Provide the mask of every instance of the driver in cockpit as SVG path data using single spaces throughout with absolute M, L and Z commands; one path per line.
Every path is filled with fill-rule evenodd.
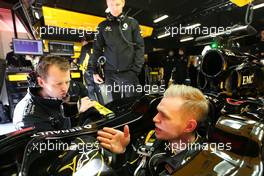
M 157 107 L 158 113 L 153 119 L 155 126 L 155 130 L 151 131 L 144 140 L 133 143 L 130 139 L 129 127 L 125 125 L 123 132 L 116 129 L 106 127 L 99 131 L 97 139 L 100 141 L 101 146 L 111 151 L 111 152 L 119 154 L 118 159 L 120 166 L 117 170 L 118 176 L 119 174 L 126 175 L 155 175 L 172 174 L 180 164 L 189 157 L 191 153 L 196 151 L 189 148 L 192 144 L 202 143 L 202 139 L 196 131 L 198 122 L 202 121 L 206 116 L 208 112 L 208 103 L 202 92 L 196 88 L 190 86 L 180 85 L 173 85 L 167 89 L 162 100 Z M 176 155 L 178 157 L 172 157 Z

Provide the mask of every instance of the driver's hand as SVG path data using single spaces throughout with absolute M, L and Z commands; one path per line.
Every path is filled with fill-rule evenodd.
M 79 112 L 80 113 L 84 112 L 90 108 L 95 106 L 95 102 L 91 100 L 86 96 L 87 97 L 84 97 L 80 100 L 79 105 L 80 103 Z
M 100 84 L 104 83 L 103 79 L 98 75 L 100 74 L 93 74 L 93 78 L 95 83 Z
M 121 154 L 119 153 L 124 153 L 127 145 L 129 144 L 130 140 L 130 136 L 128 124 L 124 126 L 124 131 L 117 130 L 113 128 L 110 128 L 106 127 L 99 131 L 98 131 L 97 135 L 98 133 L 97 141 L 98 139 L 101 145 L 101 146 L 111 151 L 111 152 Z

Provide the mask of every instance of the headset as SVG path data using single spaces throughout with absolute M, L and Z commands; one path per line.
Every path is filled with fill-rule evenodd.
M 133 42 L 131 42 L 125 37 L 123 32 L 122 29 L 122 23 L 125 19 L 127 15 L 127 14 L 122 13 L 117 17 L 113 16 L 110 12 L 108 13 L 106 13 L 106 17 L 108 21 L 112 21 L 110 22 L 117 20 L 115 21 L 119 22 L 119 30 L 122 37 L 125 42 L 129 45 L 136 46 L 137 44 Z
M 113 16 L 110 12 L 108 13 L 106 13 L 106 17 L 108 21 L 115 21 L 115 20 L 119 22 L 123 22 L 125 20 L 126 14 L 122 13 L 117 17 Z

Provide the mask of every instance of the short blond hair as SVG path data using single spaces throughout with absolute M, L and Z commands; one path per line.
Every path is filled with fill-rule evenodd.
M 190 86 L 182 85 L 172 85 L 165 91 L 164 96 L 165 97 L 179 97 L 186 101 L 182 104 L 183 112 L 190 113 L 194 116 L 197 121 L 202 121 L 207 116 L 208 110 L 208 102 L 206 98 L 202 92 L 198 89 Z

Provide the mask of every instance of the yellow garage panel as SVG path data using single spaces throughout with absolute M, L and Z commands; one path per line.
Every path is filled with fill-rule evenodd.
M 71 72 L 71 78 L 80 78 L 81 76 L 80 72 Z
M 44 6 L 42 7 L 45 24 L 47 26 L 53 26 L 63 28 L 68 28 L 81 30 L 85 30 L 88 32 L 92 31 L 96 31 L 96 29 L 99 23 L 105 20 L 105 18 L 92 15 L 79 13 L 61 9 L 53 8 Z M 151 36 L 153 31 L 153 28 L 151 27 L 140 25 L 143 37 Z
M 98 24 L 104 20 L 105 18 L 79 13 L 61 9 L 46 7 L 44 6 L 42 7 L 44 19 L 46 27 L 47 26 L 57 26 L 63 28 L 82 29 L 89 31 L 95 31 Z
M 248 4 L 254 0 L 230 0 L 230 1 L 240 7 L 244 6 Z
M 8 75 L 8 81 L 12 81 L 10 82 L 15 81 L 27 81 L 27 79 L 28 73 L 22 73 L 20 74 Z
M 153 28 L 151 27 L 140 25 L 141 33 L 142 33 L 142 37 L 145 37 L 143 38 L 151 36 L 153 31 Z

